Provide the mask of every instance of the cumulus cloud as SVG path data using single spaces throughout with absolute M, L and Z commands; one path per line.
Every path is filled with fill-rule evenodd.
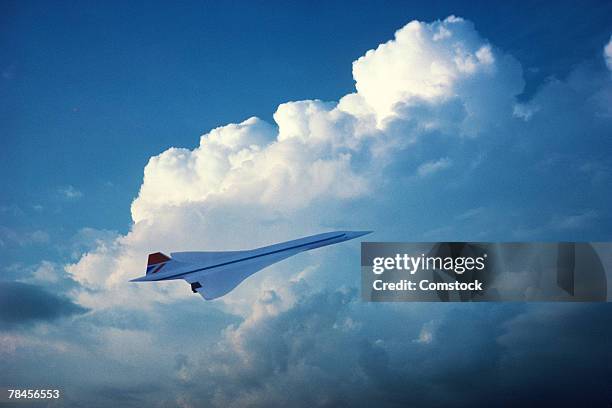
M 446 135 L 452 145 L 462 138 L 482 135 L 484 130 L 499 124 L 499 111 L 511 118 L 515 95 L 523 88 L 519 63 L 480 37 L 470 22 L 455 17 L 431 23 L 414 21 L 397 31 L 394 39 L 368 52 L 352 64 L 356 91 L 335 102 L 308 100 L 281 104 L 273 115 L 274 125 L 253 117 L 242 122 L 219 127 L 202 136 L 196 149 L 172 148 L 150 159 L 144 170 L 143 182 L 131 208 L 134 225 L 127 235 L 106 241 L 67 269 L 76 280 L 86 287 L 114 291 L 113 302 L 123 302 L 133 298 L 124 283 L 144 269 L 142 262 L 148 252 L 193 249 L 239 249 L 334 227 L 346 227 L 337 223 L 338 208 L 376 194 L 386 169 L 412 162 L 413 170 L 401 170 L 406 175 L 425 176 L 450 166 L 452 158 L 446 157 L 426 163 L 412 149 L 427 145 L 425 139 Z M 159 286 L 137 287 L 149 298 L 167 302 L 169 294 L 183 295 L 172 283 L 162 290 Z M 78 299 L 91 307 L 93 302 L 109 302 L 90 292 L 81 292 Z M 465 163 L 452 163 L 459 168 Z
M 395 38 L 368 52 L 353 63 L 353 75 L 356 83 L 357 95 L 373 111 L 379 126 L 401 114 L 402 107 L 425 104 L 440 105 L 458 98 L 467 116 L 459 124 L 461 132 L 471 134 L 485 127 L 493 111 L 507 109 L 507 105 L 513 103 L 513 97 L 522 91 L 523 85 L 520 66 L 512 57 L 501 53 L 480 37 L 470 22 L 451 16 L 444 20 L 428 24 L 416 21 L 411 22 L 395 33 Z M 422 123 L 425 126 L 436 126 L 435 121 Z
M 135 222 L 153 218 L 165 209 L 192 203 L 204 203 L 215 200 L 219 201 L 240 202 L 273 206 L 281 211 L 288 211 L 307 206 L 316 198 L 348 198 L 367 192 L 366 180 L 351 167 L 351 148 L 341 140 L 330 140 L 337 122 L 343 120 L 341 113 L 331 118 L 327 105 L 317 101 L 307 101 L 281 105 L 275 114 L 278 130 L 257 118 L 251 118 L 239 124 L 231 124 L 214 130 L 202 137 L 200 147 L 192 151 L 184 149 L 170 149 L 148 161 L 139 195 L 132 205 L 132 215 Z M 296 111 L 303 114 L 303 118 L 291 117 Z M 328 152 L 323 156 L 318 155 L 323 151 Z M 310 129 L 318 124 L 321 128 Z M 301 104 L 309 106 L 290 106 Z
M 337 103 L 310 100 L 280 104 L 274 115 L 276 127 L 254 117 L 237 124 L 231 124 L 214 129 L 201 137 L 200 146 L 194 150 L 173 148 L 151 159 L 145 168 L 144 179 L 139 195 L 132 205 L 132 218 L 137 223 L 183 204 L 222 200 L 274 205 L 277 209 L 290 211 L 307 206 L 317 198 L 325 197 L 342 199 L 368 194 L 372 167 L 361 169 L 355 165 L 355 156 L 371 155 L 384 144 L 406 143 L 425 131 L 451 127 L 455 130 L 476 131 L 480 116 L 493 106 L 511 109 L 514 96 L 523 90 L 519 64 L 511 57 L 494 50 L 486 41 L 480 38 L 471 23 L 452 17 L 430 24 L 414 21 L 397 31 L 394 39 L 367 53 L 352 64 L 357 92 L 345 96 Z M 398 122 L 410 126 L 410 134 L 394 134 Z M 446 117 L 438 118 L 432 115 L 443 114 L 449 106 L 453 107 Z

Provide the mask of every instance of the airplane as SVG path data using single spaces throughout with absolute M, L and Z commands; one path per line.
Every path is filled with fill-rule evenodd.
M 129 282 L 142 282 L 183 279 L 189 283 L 193 292 L 199 294 L 206 300 L 212 300 L 223 296 L 230 292 L 248 277 L 266 267 L 302 252 L 354 239 L 372 232 L 373 231 L 334 231 L 310 236 L 250 250 L 213 252 L 173 252 L 168 256 L 160 252 L 149 254 L 146 271 L 146 275 L 132 280 Z

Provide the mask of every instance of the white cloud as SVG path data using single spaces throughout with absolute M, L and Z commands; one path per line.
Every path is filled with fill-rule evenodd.
M 515 117 L 523 119 L 525 121 L 529 121 L 534 114 L 539 110 L 539 107 L 526 104 L 517 103 L 513 109 L 513 113 Z
M 412 21 L 395 33 L 395 38 L 368 52 L 353 63 L 353 73 L 358 93 L 372 110 L 380 126 L 390 118 L 399 115 L 401 106 L 424 102 L 438 104 L 453 98 L 460 98 L 469 117 L 478 118 L 491 108 L 484 105 L 480 97 L 487 87 L 497 89 L 497 97 L 489 101 L 495 104 L 505 104 L 504 98 L 512 97 L 521 91 L 523 86 L 520 67 L 513 59 L 497 52 L 485 41 L 478 36 L 471 23 L 462 19 L 450 17 L 442 21 L 427 23 Z
M 58 192 L 65 198 L 71 200 L 75 200 L 81 198 L 83 195 L 83 193 L 75 188 L 74 186 L 70 185 L 67 186 L 58 188 Z
M 419 176 L 423 177 L 428 176 L 435 173 L 445 169 L 451 166 L 453 164 L 449 158 L 440 158 L 440 159 L 424 163 L 418 167 L 417 172 Z
M 432 320 L 424 324 L 423 325 L 420 332 L 418 338 L 412 341 L 421 344 L 431 344 L 434 340 L 434 334 L 435 326 L 436 322 Z
M 278 211 L 287 212 L 308 206 L 314 199 L 324 197 L 347 198 L 363 194 L 367 191 L 366 180 L 351 167 L 351 148 L 340 140 L 331 140 L 335 126 L 346 116 L 316 101 L 308 101 L 309 106 L 318 105 L 314 108 L 297 106 L 302 103 L 281 104 L 275 115 L 280 131 L 257 118 L 251 118 L 239 124 L 232 124 L 215 129 L 202 137 L 200 146 L 193 151 L 172 148 L 150 160 L 145 169 L 144 181 L 138 197 L 132 205 L 132 216 L 135 222 L 153 218 L 156 213 L 164 213 L 168 207 L 176 207 L 185 204 L 211 201 L 242 202 L 275 207 Z M 291 117 L 299 112 L 303 117 Z
M 41 230 L 27 231 L 18 231 L 4 226 L 0 226 L 0 247 L 9 246 L 7 245 L 14 244 L 24 247 L 24 246 L 45 244 L 49 242 L 50 238 L 49 234 L 45 231 Z
M 607 66 L 610 71 L 612 71 L 612 37 L 611 35 L 609 42 L 605 45 L 603 54 L 604 54 L 605 61 Z
M 59 275 L 53 263 L 48 261 L 42 261 L 33 273 L 33 278 L 38 281 L 54 283 L 58 281 Z

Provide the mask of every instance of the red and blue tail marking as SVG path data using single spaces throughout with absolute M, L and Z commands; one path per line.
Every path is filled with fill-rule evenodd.
M 171 258 L 160 252 L 149 254 L 148 259 L 146 274 L 147 275 L 159 272 L 164 266 L 167 262 L 171 260 Z

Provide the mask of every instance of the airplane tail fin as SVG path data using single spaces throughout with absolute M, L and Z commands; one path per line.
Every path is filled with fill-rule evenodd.
M 154 274 L 160 271 L 164 266 L 167 262 L 171 260 L 171 258 L 160 252 L 156 252 L 148 255 L 148 259 L 146 271 L 146 275 Z

